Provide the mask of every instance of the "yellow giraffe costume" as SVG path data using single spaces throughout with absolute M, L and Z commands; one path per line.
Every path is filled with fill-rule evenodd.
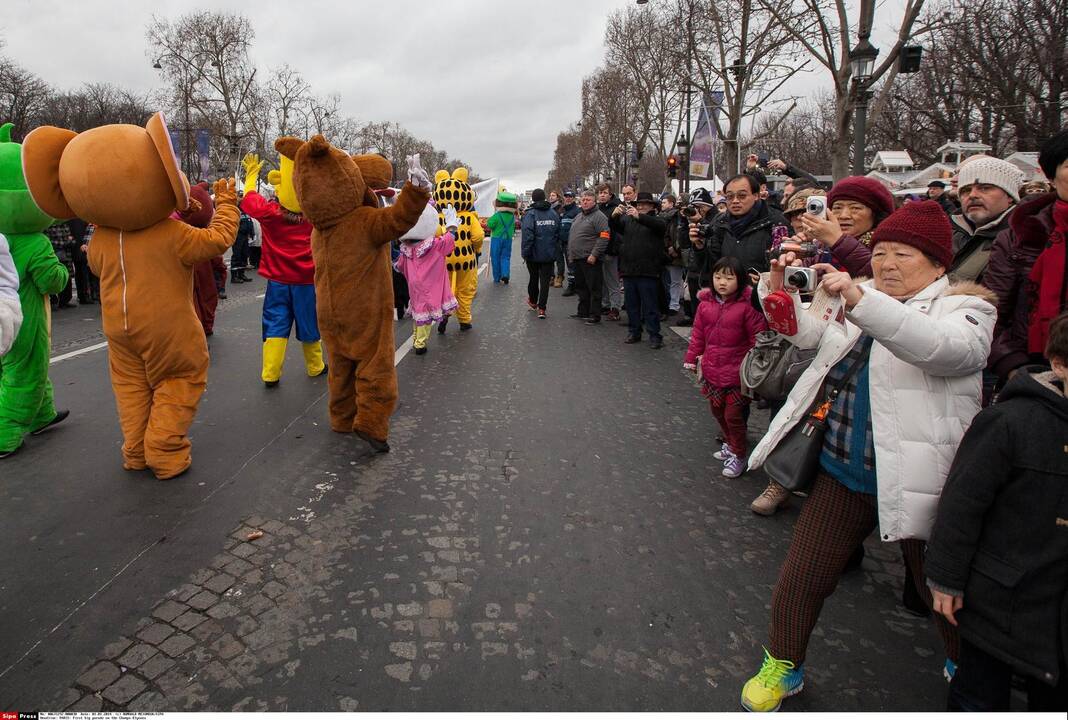
M 461 167 L 450 173 L 446 170 L 436 172 L 433 198 L 439 211 L 439 236 L 446 231 L 443 210 L 451 204 L 458 214 L 459 223 L 454 251 L 446 259 L 453 293 L 458 303 L 457 316 L 462 330 L 470 329 L 472 320 L 471 305 L 477 292 L 478 278 L 477 255 L 482 252 L 484 233 L 474 208 L 475 196 L 468 182 L 469 173 L 467 168 Z M 438 333 L 444 333 L 448 317 L 438 325 Z

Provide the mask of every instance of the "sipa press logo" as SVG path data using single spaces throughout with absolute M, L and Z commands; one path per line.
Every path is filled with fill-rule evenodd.
M 0 713 L 0 720 L 38 720 L 39 716 L 38 712 L 13 712 L 5 711 Z

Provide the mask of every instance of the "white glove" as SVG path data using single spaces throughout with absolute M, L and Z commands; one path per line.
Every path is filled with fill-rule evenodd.
M 427 173 L 420 165 L 420 155 L 418 154 L 406 157 L 408 168 L 408 180 L 416 187 L 428 192 L 432 190 L 433 186 Z
M 446 228 L 450 231 L 457 229 L 460 223 L 459 218 L 457 213 L 452 205 L 447 205 L 442 214 Z
M 0 356 L 6 354 L 10 349 L 18 333 L 22 323 L 22 315 L 20 302 L 16 299 L 0 296 Z

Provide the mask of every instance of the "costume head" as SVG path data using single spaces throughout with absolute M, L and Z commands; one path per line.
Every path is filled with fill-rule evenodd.
M 12 123 L 7 123 L 0 127 L 0 232 L 10 235 L 40 232 L 53 223 L 53 219 L 43 212 L 34 202 L 27 187 L 22 168 L 21 157 L 21 145 L 11 141 Z
M 22 162 L 29 190 L 36 204 L 47 214 L 62 219 L 77 217 L 96 225 L 130 231 L 147 228 L 167 218 L 176 209 L 184 212 L 189 206 L 189 183 L 179 169 L 162 113 L 156 113 L 143 127 L 121 124 L 100 126 L 81 133 L 50 126 L 38 127 L 27 136 L 22 146 Z
M 205 228 L 210 224 L 214 214 L 214 205 L 206 181 L 190 187 L 190 193 L 191 199 L 189 211 L 181 215 L 182 221 L 194 227 Z
M 512 193 L 502 191 L 497 194 L 495 205 L 497 211 L 513 213 L 517 212 L 518 199 L 516 195 Z
M 388 161 L 377 155 L 350 156 L 343 151 L 330 145 L 322 135 L 315 135 L 308 143 L 292 137 L 281 138 L 274 144 L 281 156 L 292 160 L 292 184 L 296 200 L 306 218 L 319 228 L 331 226 L 362 205 L 378 208 L 379 202 L 363 173 L 364 169 L 378 182 L 384 177 L 383 164 L 388 165 Z M 279 194 L 279 199 L 283 206 L 289 208 Z
M 268 181 L 273 187 L 276 199 L 287 210 L 294 213 L 301 213 L 301 207 L 294 189 L 293 180 L 294 160 L 284 154 L 280 154 L 279 162 L 280 170 L 273 170 L 268 173 Z M 281 139 L 275 143 L 278 150 L 278 143 Z
M 475 195 L 468 181 L 469 173 L 467 168 L 459 167 L 450 174 L 447 170 L 439 170 L 435 175 L 435 184 L 433 192 L 433 198 L 437 206 L 442 209 L 451 204 L 457 212 L 470 212 L 474 210 Z

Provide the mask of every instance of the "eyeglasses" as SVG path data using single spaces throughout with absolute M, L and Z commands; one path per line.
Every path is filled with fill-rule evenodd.
M 726 193 L 725 197 L 727 201 L 732 201 L 736 200 L 743 201 L 753 196 L 751 193 Z

